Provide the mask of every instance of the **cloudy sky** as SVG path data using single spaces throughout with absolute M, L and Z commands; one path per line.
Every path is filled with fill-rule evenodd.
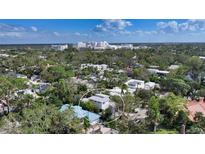
M 61 20 L 0 20 L 0 44 L 7 44 L 30 43 L 74 43 L 80 41 L 97 41 L 120 42 L 205 42 L 205 20 L 163 20 L 155 19 L 149 20 L 134 20 L 118 19 L 100 20 L 96 19 L 72 20 L 66 20 Z

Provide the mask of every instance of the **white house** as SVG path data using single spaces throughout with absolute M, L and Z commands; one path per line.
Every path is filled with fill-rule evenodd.
M 151 90 L 155 88 L 156 84 L 155 82 L 146 82 L 144 88 L 144 89 L 149 90 Z
M 100 94 L 96 94 L 96 95 L 89 97 L 89 100 L 93 101 L 98 108 L 102 110 L 104 110 L 108 108 L 109 108 L 110 104 L 110 100 L 108 95 Z
M 169 74 L 169 71 L 160 70 L 158 69 L 150 68 L 146 70 L 148 71 L 152 74 L 156 74 L 163 75 Z
M 129 80 L 125 83 L 128 87 L 128 91 L 132 93 L 137 89 L 144 89 L 145 83 L 143 80 L 139 80 L 131 79 Z
M 201 60 L 205 60 L 205 56 L 199 56 L 199 57 Z
M 149 68 L 146 70 L 152 74 L 157 74 L 158 70 L 158 69 L 153 68 Z
M 157 74 L 161 75 L 165 75 L 169 74 L 169 71 L 159 70 L 158 69 Z

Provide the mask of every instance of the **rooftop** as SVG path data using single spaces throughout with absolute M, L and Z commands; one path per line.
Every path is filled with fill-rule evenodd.
M 198 112 L 201 112 L 205 117 L 205 101 L 202 99 L 201 99 L 198 101 L 194 100 L 190 101 L 186 104 L 186 106 L 189 112 L 189 119 L 193 121 L 194 121 L 195 114 Z
M 68 104 L 66 104 L 62 106 L 60 110 L 62 112 L 63 112 L 69 108 L 70 107 L 72 108 L 75 114 L 75 116 L 81 119 L 81 118 L 88 117 L 89 121 L 91 124 L 99 120 L 100 116 L 101 115 L 95 114 L 97 113 L 90 112 L 86 110 L 83 110 L 82 107 L 78 106 L 71 106 Z
M 110 100 L 109 97 L 109 96 L 101 94 L 97 94 L 94 96 L 92 96 L 89 98 L 90 100 L 102 103 L 107 102 Z

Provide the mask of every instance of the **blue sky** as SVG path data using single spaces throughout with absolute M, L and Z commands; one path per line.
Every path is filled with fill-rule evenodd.
M 185 42 L 205 42 L 205 20 L 182 20 L 168 19 L 164 20 L 156 19 L 134 19 L 130 20 L 124 19 L 110 19 L 106 20 L 92 19 L 45 19 L 38 20 L 34 19 L 28 20 L 12 19 L 6 20 L 0 19 L 0 44 L 7 44 L 30 43 L 74 43 L 80 41 L 98 41 L 119 42 Z

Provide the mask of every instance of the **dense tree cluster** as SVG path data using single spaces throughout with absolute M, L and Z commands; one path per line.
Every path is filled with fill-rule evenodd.
M 198 99 L 200 97 L 205 97 L 205 62 L 198 56 L 205 56 L 205 46 L 201 44 L 171 44 L 163 45 L 160 44 L 156 45 L 150 45 L 152 48 L 133 50 L 106 50 L 102 52 L 95 52 L 91 50 L 79 51 L 71 47 L 63 52 L 39 49 L 9 50 L 4 53 L 10 54 L 8 58 L 0 57 L 0 100 L 6 101 L 11 111 L 8 115 L 0 116 L 0 130 L 12 133 L 84 133 L 90 125 L 87 117 L 82 121 L 74 116 L 74 112 L 70 109 L 65 112 L 60 112 L 60 107 L 64 104 L 78 105 L 80 103 L 81 107 L 86 110 L 97 113 L 102 112 L 91 102 L 83 103 L 79 100 L 83 95 L 89 89 L 86 85 L 73 82 L 72 77 L 84 79 L 91 83 L 98 89 L 111 89 L 115 87 L 120 87 L 125 106 L 123 106 L 122 99 L 118 96 L 111 96 L 111 100 L 115 102 L 116 108 L 120 110 L 124 109 L 125 113 L 120 118 L 115 121 L 108 123 L 107 126 L 117 130 L 121 133 L 183 133 L 183 129 L 188 133 L 204 133 L 205 123 L 205 119 L 201 113 L 197 113 L 194 122 L 188 119 L 188 114 L 185 108 L 186 98 Z M 14 97 L 15 92 L 22 89 L 31 88 L 27 83 L 28 79 L 17 78 L 11 75 L 11 72 L 23 74 L 30 78 L 34 75 L 39 75 L 42 81 L 51 84 L 45 92 L 39 93 L 39 97 L 35 98 L 28 95 L 18 95 L 18 97 Z M 159 83 L 159 87 L 150 90 L 142 89 L 137 89 L 133 95 L 127 91 L 127 86 L 125 83 L 129 77 L 135 79 Z M 126 114 L 130 113 L 134 113 L 136 108 L 146 109 L 148 117 L 141 121 L 136 121 L 129 118 Z M 107 64 L 111 70 L 104 72 L 103 77 L 100 71 L 95 68 L 89 67 L 81 70 L 79 65 L 87 63 L 98 64 Z M 170 73 L 166 75 L 151 74 L 147 69 L 152 67 L 156 67 L 161 70 L 168 70 Z M 102 114 L 101 120 L 108 122 L 112 119 L 110 110 L 105 110 Z M 170 65 L 178 65 L 179 68 L 172 70 L 168 69 Z M 93 76 L 97 78 L 97 82 L 91 79 Z M 160 97 L 164 93 L 168 95 Z

